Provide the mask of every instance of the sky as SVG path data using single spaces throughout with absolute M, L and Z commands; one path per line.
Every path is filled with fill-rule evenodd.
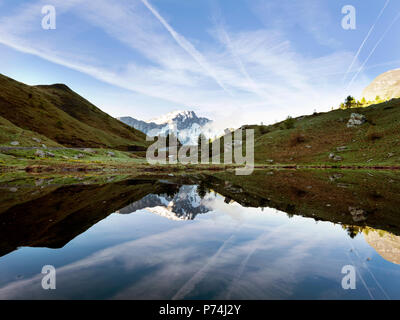
M 301 1 L 285 0 L 95 0 L 32 0 L 28 1 L 0 0 L 0 73 L 30 85 L 64 83 L 113 117 L 130 116 L 138 119 L 147 120 L 175 110 L 193 110 L 200 116 L 208 117 L 223 127 L 237 127 L 244 124 L 274 123 L 287 117 L 326 111 L 338 106 L 349 94 L 361 98 L 362 90 L 376 77 L 383 72 L 400 67 L 400 46 L 397 38 L 400 33 L 400 0 L 305 0 Z M 56 10 L 56 28 L 48 30 L 42 28 L 42 7 L 51 4 Z M 342 7 L 352 5 L 355 9 L 356 29 L 344 29 Z

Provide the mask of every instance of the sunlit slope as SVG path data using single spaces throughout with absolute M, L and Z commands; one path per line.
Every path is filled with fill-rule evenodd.
M 18 127 L 38 133 L 60 144 L 70 147 L 105 147 L 125 150 L 133 146 L 142 146 L 146 144 L 144 134 L 124 124 L 108 115 L 64 85 L 60 84 L 45 86 L 29 86 L 11 79 L 0 74 L 0 115 Z
M 255 158 L 257 163 L 306 164 L 317 164 L 342 165 L 347 164 L 358 165 L 400 165 L 400 99 L 393 100 L 365 108 L 342 110 L 336 110 L 325 113 L 320 113 L 288 120 L 268 126 L 249 125 L 241 127 L 255 129 Z M 354 127 L 346 127 L 352 113 L 363 114 L 366 118 L 365 123 Z

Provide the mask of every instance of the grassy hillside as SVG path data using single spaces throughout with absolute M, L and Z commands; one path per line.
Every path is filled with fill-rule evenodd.
M 273 125 L 265 126 L 250 125 L 241 127 L 255 130 L 255 159 L 257 163 L 304 164 L 353 165 L 400 165 L 400 99 L 393 100 L 365 108 L 355 108 L 344 110 L 336 110 L 325 113 L 318 113 L 284 121 Z M 366 123 L 349 129 L 347 124 L 352 113 L 358 113 L 366 116 Z M 338 157 L 334 159 L 328 157 L 331 153 Z
M 61 147 L 61 145 L 46 137 L 35 132 L 29 130 L 25 130 L 15 125 L 6 119 L 0 116 L 0 146 L 10 146 L 10 142 L 18 141 L 21 146 L 25 146 L 29 147 L 40 146 L 44 144 L 49 147 Z
M 69 147 L 105 147 L 125 150 L 146 145 L 144 134 L 124 124 L 105 113 L 64 85 L 60 84 L 45 86 L 29 86 L 11 79 L 0 74 L 0 116 L 9 121 L 17 127 L 37 133 L 50 139 L 61 145 Z

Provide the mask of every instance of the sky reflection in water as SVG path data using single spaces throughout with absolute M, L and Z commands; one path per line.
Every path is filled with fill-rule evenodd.
M 43 299 L 248 299 L 400 299 L 400 266 L 384 259 L 366 240 L 379 248 L 380 238 L 373 230 L 369 235 L 359 234 L 352 240 L 340 225 L 297 216 L 291 217 L 274 209 L 245 208 L 235 202 L 227 203 L 224 197 L 210 192 L 201 200 L 193 193 L 197 186 L 186 186 L 184 197 L 192 197 L 194 207 L 202 206 L 206 209 L 192 220 L 169 219 L 158 214 L 159 210 L 143 208 L 129 214 L 115 213 L 104 219 L 60 249 L 34 248 L 22 248 L 0 258 L 0 299 Z M 41 269 L 43 265 L 54 265 L 57 269 L 57 290 L 46 291 L 41 288 Z M 341 286 L 342 277 L 341 270 L 344 265 L 355 265 L 357 272 L 357 290 L 343 290 Z M 154 208 L 168 207 L 168 201 L 163 205 L 158 205 Z

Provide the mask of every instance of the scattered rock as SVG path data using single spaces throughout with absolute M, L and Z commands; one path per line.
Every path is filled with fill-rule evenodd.
M 335 161 L 341 161 L 344 159 L 340 156 L 336 155 L 332 153 L 330 153 L 329 156 L 329 158 Z
M 348 184 L 343 183 L 339 183 L 338 182 L 337 187 L 344 188 L 348 188 L 351 186 Z
M 76 159 L 80 159 L 84 157 L 84 154 L 80 153 L 76 155 L 72 158 Z
M 14 187 L 12 187 L 8 190 L 11 192 L 17 192 L 18 190 L 18 188 Z
M 309 149 L 312 148 L 312 147 L 313 146 L 309 145 L 304 146 Z
M 351 207 L 348 208 L 351 215 L 352 215 L 353 221 L 357 222 L 364 221 L 367 219 L 365 211 L 359 208 Z
M 268 161 L 266 162 L 272 163 L 275 161 L 271 159 L 269 159 L 265 161 Z
M 45 156 L 50 157 L 55 157 L 55 154 L 54 154 L 50 152 L 45 152 Z
M 64 156 L 61 156 L 62 159 L 67 159 L 65 160 L 69 159 L 69 157 L 62 155 Z
M 19 142 L 17 141 L 13 141 L 9 144 L 13 146 L 18 146 L 19 144 Z
M 115 153 L 111 151 L 109 151 L 108 150 L 107 155 L 111 157 L 115 157 Z
M 35 137 L 33 137 L 32 140 L 38 143 L 41 143 L 41 140 Z
M 346 146 L 340 146 L 342 147 L 338 147 L 336 148 L 338 152 L 340 152 L 348 150 L 348 147 Z
M 349 120 L 347 124 L 347 127 L 350 128 L 362 125 L 363 124 L 366 122 L 366 118 L 364 115 L 356 113 L 352 113 Z
M 329 177 L 330 181 L 334 181 L 343 177 L 343 174 L 337 173 L 334 174 Z
M 86 148 L 82 150 L 85 152 L 88 153 L 96 153 L 96 151 L 90 148 Z
M 47 149 L 47 146 L 44 144 L 42 144 L 42 148 Z
M 388 154 L 388 158 L 393 157 L 395 154 L 391 152 L 389 153 Z
M 35 156 L 39 157 L 43 158 L 41 157 L 45 157 L 45 152 L 39 149 L 37 151 L 36 149 Z

